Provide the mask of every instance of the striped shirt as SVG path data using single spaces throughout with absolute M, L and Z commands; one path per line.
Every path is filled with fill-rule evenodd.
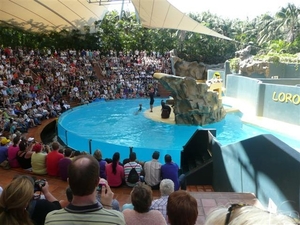
M 51 212 L 46 215 L 45 225 L 85 225 L 83 224 L 90 225 L 125 225 L 124 217 L 122 213 L 118 211 L 105 209 L 98 203 L 92 205 L 86 206 L 75 206 L 70 204 L 65 208 L 60 210 L 56 210 Z
M 124 165 L 125 180 L 127 185 L 131 187 L 133 187 L 136 185 L 128 182 L 127 183 L 127 179 L 131 169 L 134 168 L 135 168 L 139 176 L 140 176 L 140 174 L 142 170 L 142 166 L 139 164 L 135 162 L 129 162 Z

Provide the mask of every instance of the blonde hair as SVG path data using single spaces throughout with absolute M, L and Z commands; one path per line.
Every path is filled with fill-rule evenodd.
M 228 209 L 223 207 L 222 208 L 218 208 L 211 212 L 206 218 L 205 225 L 213 225 L 217 224 L 224 225 L 258 225 L 262 224 L 267 225 L 293 225 L 298 224 L 294 219 L 288 216 L 281 214 L 276 214 L 265 211 L 254 206 L 249 206 L 240 204 L 239 206 L 232 208 L 232 206 Z M 225 223 L 228 216 L 227 224 Z M 232 204 L 237 205 L 239 204 Z
M 0 224 L 21 225 L 33 225 L 33 224 L 26 209 L 33 196 L 34 192 L 33 180 L 30 177 L 23 175 L 16 177 L 10 184 L 4 188 L 2 193 L 0 197 Z

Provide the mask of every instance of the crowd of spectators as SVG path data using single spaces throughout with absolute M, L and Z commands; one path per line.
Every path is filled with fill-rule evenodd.
M 25 134 L 30 127 L 34 127 L 40 124 L 41 120 L 57 116 L 71 107 L 66 101 L 74 101 L 80 104 L 95 101 L 102 99 L 108 100 L 124 98 L 137 98 L 146 96 L 150 87 L 154 88 L 158 96 L 158 85 L 157 81 L 151 78 L 154 72 L 158 72 L 171 73 L 171 65 L 169 54 L 161 55 L 155 52 L 147 53 L 143 51 L 128 52 L 126 53 L 113 51 L 108 55 L 101 55 L 100 51 L 93 51 L 87 50 L 77 51 L 68 49 L 64 51 L 53 51 L 49 50 L 43 54 L 38 50 L 31 50 L 19 47 L 14 49 L 9 47 L 5 48 L 0 48 L 0 110 L 1 116 L 0 128 L 12 134 L 18 130 Z

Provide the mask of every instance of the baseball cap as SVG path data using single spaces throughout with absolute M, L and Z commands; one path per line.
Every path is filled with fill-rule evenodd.
M 4 137 L 1 139 L 1 144 L 4 145 L 8 144 L 10 141 L 10 140 Z

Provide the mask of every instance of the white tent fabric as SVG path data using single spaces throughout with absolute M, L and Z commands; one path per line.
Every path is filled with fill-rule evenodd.
M 139 16 L 141 23 L 144 27 L 151 28 L 164 28 L 181 30 L 194 32 L 212 36 L 228 40 L 233 40 L 212 30 L 202 25 L 185 14 L 171 4 L 166 0 L 131 0 Z
M 55 30 L 58 31 L 64 29 L 70 30 L 71 29 L 77 29 L 81 30 L 85 26 L 92 26 L 94 22 L 102 19 L 108 10 L 104 5 L 99 5 L 99 2 L 90 3 L 86 0 L 0 0 L 0 21 L 14 26 L 21 27 L 28 30 L 44 32 L 43 31 Z

